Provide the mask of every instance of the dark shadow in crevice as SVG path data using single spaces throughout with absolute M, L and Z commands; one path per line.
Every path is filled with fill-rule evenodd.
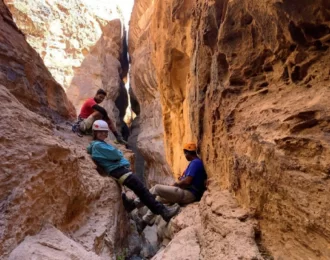
M 269 250 L 263 245 L 262 236 L 262 234 L 260 230 L 255 230 L 255 240 L 258 247 L 260 253 L 264 260 L 274 260 L 274 258 L 271 254 Z

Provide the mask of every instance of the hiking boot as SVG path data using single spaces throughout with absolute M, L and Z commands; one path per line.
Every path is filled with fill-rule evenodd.
M 164 220 L 164 221 L 169 222 L 172 217 L 176 215 L 179 212 L 180 208 L 180 207 L 177 203 L 172 206 L 170 207 L 165 207 L 162 213 L 160 214 Z
M 142 219 L 138 217 L 136 219 L 135 217 L 135 222 L 137 230 L 137 231 L 140 235 L 148 224 L 146 223 L 148 222 L 146 222 Z
M 125 193 L 122 193 L 122 199 L 125 210 L 129 213 L 135 209 L 136 207 L 136 206 L 133 199 L 128 199 Z
M 76 133 L 79 137 L 82 137 L 83 135 L 80 129 L 79 124 L 80 123 L 74 123 L 72 126 L 72 132 Z

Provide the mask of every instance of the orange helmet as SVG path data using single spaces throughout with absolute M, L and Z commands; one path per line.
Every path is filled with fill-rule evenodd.
M 184 150 L 191 151 L 196 151 L 197 149 L 197 147 L 195 143 L 191 142 L 190 143 L 186 143 L 183 147 Z

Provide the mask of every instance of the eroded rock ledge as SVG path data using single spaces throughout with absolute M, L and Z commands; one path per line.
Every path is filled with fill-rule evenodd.
M 159 228 L 158 233 L 163 236 L 166 247 L 161 250 L 151 259 L 156 260 L 172 260 L 174 255 L 176 260 L 187 259 L 195 260 L 204 259 L 229 259 L 245 259 L 249 260 L 254 259 L 263 259 L 260 253 L 255 240 L 255 231 L 259 229 L 257 223 L 251 214 L 238 206 L 237 202 L 228 191 L 221 191 L 218 184 L 213 182 L 199 203 L 191 204 L 183 208 L 179 215 L 174 218 L 166 228 L 164 222 L 158 219 Z

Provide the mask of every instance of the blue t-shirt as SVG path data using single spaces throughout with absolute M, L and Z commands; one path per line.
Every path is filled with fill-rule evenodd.
M 192 181 L 191 185 L 187 188 L 187 190 L 191 191 L 195 196 L 198 201 L 201 198 L 203 194 L 206 189 L 205 185 L 205 181 L 207 177 L 202 160 L 198 158 L 196 158 L 190 162 L 187 168 L 184 173 L 183 177 L 191 176 L 193 178 Z

